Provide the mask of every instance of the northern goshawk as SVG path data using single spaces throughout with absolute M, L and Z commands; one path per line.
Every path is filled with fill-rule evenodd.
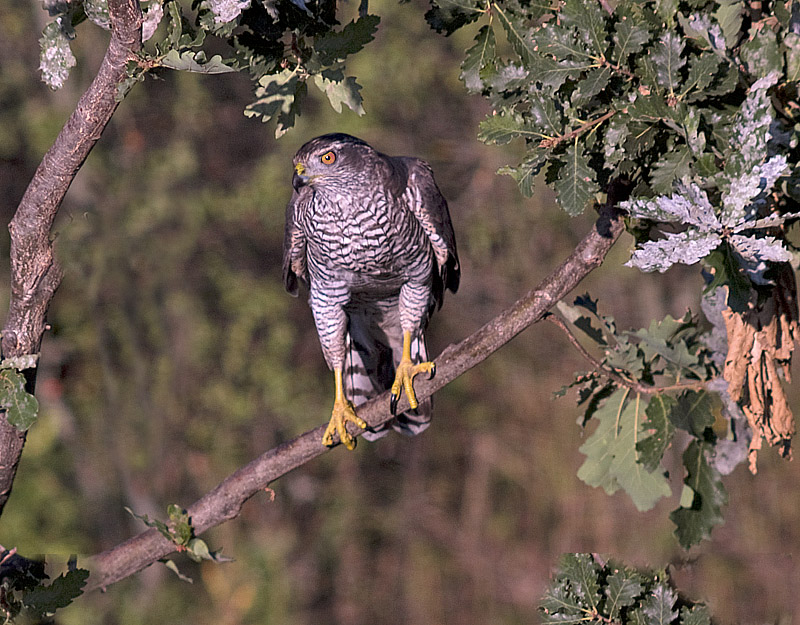
M 342 133 L 316 137 L 302 146 L 294 157 L 293 194 L 286 211 L 283 270 L 286 291 L 297 296 L 299 280 L 309 286 L 309 300 L 324 356 L 335 377 L 335 400 L 331 419 L 322 439 L 325 445 L 334 445 L 334 431 L 349 450 L 356 445 L 345 425 L 349 421 L 366 430 L 367 425 L 356 413 L 354 407 L 391 387 L 391 413 L 395 414 L 401 388 L 406 393 L 411 409 L 393 419 L 392 428 L 412 436 L 426 428 L 430 420 L 431 400 L 417 402 L 412 381 L 419 372 L 434 373 L 434 363 L 428 362 L 423 332 L 433 311 L 441 306 L 445 288 L 456 291 L 461 277 L 455 239 L 447 204 L 435 182 L 429 165 L 418 158 L 385 156 L 358 138 Z M 388 431 L 385 427 L 364 433 L 370 441 Z

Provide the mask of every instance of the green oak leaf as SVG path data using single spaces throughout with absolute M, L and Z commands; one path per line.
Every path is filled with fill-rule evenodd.
M 678 398 L 669 415 L 670 419 L 674 426 L 690 433 L 699 438 L 703 437 L 705 429 L 713 424 L 715 419 L 714 411 L 722 408 L 717 394 L 704 391 L 684 391 Z
M 656 471 L 659 467 L 664 453 L 670 444 L 675 431 L 675 428 L 670 420 L 669 416 L 677 402 L 674 398 L 663 393 L 659 393 L 651 398 L 645 411 L 648 420 L 644 423 L 645 430 L 652 430 L 651 434 L 637 443 L 638 459 L 647 471 Z
M 337 113 L 341 113 L 343 104 L 359 115 L 363 115 L 365 112 L 362 105 L 362 98 L 360 94 L 361 85 L 357 83 L 355 78 L 345 76 L 333 78 L 326 77 L 326 72 L 314 75 L 313 80 L 318 89 L 326 95 L 332 107 Z
M 592 610 L 596 609 L 600 601 L 600 585 L 598 579 L 600 571 L 600 567 L 590 554 L 574 553 L 562 556 L 558 569 L 559 575 L 571 581 L 572 589 L 579 599 L 582 605 Z
M 676 593 L 664 582 L 660 582 L 650 591 L 638 610 L 640 617 L 644 617 L 643 622 L 649 625 L 670 625 L 674 619 L 678 617 L 678 612 L 674 608 L 677 597 Z
M 539 604 L 543 624 L 564 625 L 580 625 L 585 622 L 586 616 L 585 610 L 572 590 L 567 581 L 552 583 Z
M 783 39 L 783 43 L 786 48 L 786 75 L 787 81 L 792 82 L 800 81 L 800 35 L 793 33 L 787 33 Z
M 509 175 L 518 183 L 521 193 L 526 197 L 531 197 L 533 194 L 535 179 L 536 176 L 546 162 L 546 151 L 538 151 L 528 155 L 524 161 L 517 167 L 503 167 L 498 170 L 499 174 Z
M 552 98 L 546 97 L 539 93 L 532 93 L 529 99 L 529 109 L 526 116 L 543 132 L 537 137 L 543 139 L 553 139 L 559 136 L 564 130 L 563 116 L 560 110 L 556 105 Z
M 245 108 L 245 117 L 260 117 L 264 123 L 273 119 L 277 119 L 276 138 L 284 134 L 294 123 L 295 118 L 299 111 L 299 103 L 306 91 L 306 85 L 294 70 L 285 69 L 281 73 L 264 75 L 260 79 L 255 94 L 257 99 Z
M 621 609 L 626 607 L 631 606 L 636 598 L 643 590 L 641 575 L 635 572 L 622 569 L 616 571 L 607 577 L 607 586 L 605 590 L 606 598 L 605 612 L 607 616 L 611 621 L 615 621 L 619 618 Z
M 645 406 L 640 399 L 628 399 L 626 390 L 617 390 L 595 414 L 598 425 L 595 431 L 579 449 L 587 457 L 578 472 L 578 477 L 591 486 L 602 486 L 610 495 L 621 487 L 627 492 L 638 509 L 644 511 L 652 508 L 659 499 L 671 494 L 670 485 L 661 471 L 649 471 L 639 461 L 637 455 L 637 441 L 645 436 L 642 428 Z
M 155 529 L 166 538 L 171 541 L 173 540 L 173 536 L 169 527 L 167 524 L 157 519 L 150 520 L 147 514 L 138 514 L 134 512 L 127 505 L 124 509 L 132 516 L 142 522 L 147 526 Z
M 700 604 L 692 606 L 691 608 L 685 606 L 681 607 L 680 616 L 681 625 L 710 625 L 711 621 L 707 606 Z
M 699 55 L 692 56 L 689 62 L 689 68 L 687 78 L 683 85 L 681 94 L 685 97 L 688 93 L 697 93 L 699 98 L 704 98 L 708 96 L 705 91 L 713 81 L 723 61 L 718 55 L 710 52 L 704 52 Z
M 484 87 L 483 71 L 495 62 L 496 42 L 494 32 L 490 25 L 483 25 L 476 36 L 474 45 L 466 51 L 465 58 L 461 66 L 461 78 L 469 92 L 474 93 L 482 91 Z
M 637 441 L 644 437 L 642 425 L 645 407 L 640 399 L 632 399 L 621 415 L 618 434 L 614 446 L 614 456 L 610 469 L 619 484 L 628 494 L 638 510 L 643 511 L 651 509 L 660 498 L 671 496 L 671 489 L 663 471 L 658 469 L 650 471 L 638 460 Z
M 613 39 L 615 46 L 612 52 L 611 60 L 618 65 L 626 64 L 631 56 L 640 52 L 644 44 L 648 42 L 651 36 L 646 24 L 638 22 L 634 17 L 634 11 L 623 11 L 621 18 L 615 26 L 615 32 Z
M 663 194 L 667 194 L 673 192 L 673 182 L 691 174 L 690 165 L 692 161 L 692 156 L 687 146 L 680 145 L 665 154 L 655 165 L 651 174 L 651 186 L 656 193 Z
M 652 87 L 659 87 L 671 94 L 677 88 L 681 81 L 680 71 L 687 61 L 682 55 L 684 44 L 683 39 L 674 32 L 668 31 L 650 50 L 649 54 L 639 58 L 639 68 L 648 84 Z
M 743 12 L 744 6 L 740 0 L 717 0 L 718 6 L 713 15 L 721 27 L 727 48 L 733 48 L 741 35 L 741 30 L 743 18 Z
M 548 55 L 558 62 L 572 60 L 581 62 L 590 66 L 595 65 L 595 59 L 584 38 L 576 35 L 574 28 L 561 24 L 555 24 L 551 23 L 532 35 L 532 40 L 539 53 Z
M 729 500 L 719 473 L 707 460 L 706 454 L 713 452 L 710 444 L 695 440 L 690 443 L 683 456 L 683 462 L 688 474 L 684 480 L 684 492 L 681 497 L 681 506 L 670 514 L 670 518 L 676 526 L 675 533 L 682 547 L 686 549 L 710 537 L 713 527 L 723 522 L 721 508 Z
M 576 90 L 573 95 L 572 102 L 572 106 L 578 106 L 590 100 L 606 88 L 612 76 L 612 71 L 608 68 L 596 68 L 589 71 L 584 78 L 577 83 Z
M 502 110 L 498 114 L 489 116 L 479 124 L 478 138 L 485 143 L 499 145 L 506 144 L 515 138 L 522 137 L 537 140 L 547 138 L 544 134 L 535 130 L 523 120 L 522 115 L 511 110 Z
M 512 47 L 525 65 L 530 66 L 539 55 L 532 40 L 529 38 L 529 31 L 525 29 L 521 21 L 509 12 L 503 10 L 498 4 L 494 4 L 493 7 L 500 23 L 506 33 L 507 38 Z
M 678 0 L 656 0 L 656 13 L 669 24 L 674 23 L 678 7 Z
M 89 570 L 76 568 L 59 576 L 50 584 L 46 586 L 40 585 L 24 593 L 22 601 L 25 607 L 40 617 L 53 614 L 58 610 L 71 604 L 73 600 L 81 595 L 89 575 Z
M 425 14 L 425 18 L 429 25 L 437 32 L 449 35 L 463 26 L 473 22 L 481 16 L 480 6 L 478 2 L 467 0 L 437 0 L 431 3 L 431 7 Z
M 609 45 L 607 41 L 608 36 L 607 27 L 607 14 L 599 2 L 580 0 L 566 0 L 561 15 L 565 23 L 574 25 L 582 38 L 587 42 L 587 46 L 592 53 L 594 57 L 601 58 L 607 56 Z
M 720 247 L 713 251 L 702 260 L 707 265 L 713 270 L 713 280 L 705 287 L 705 292 L 710 292 L 721 286 L 727 286 L 729 290 L 728 303 L 731 309 L 736 312 L 743 312 L 747 310 L 750 301 L 754 293 L 751 282 L 743 271 L 735 255 L 727 243 L 723 243 Z
M 760 29 L 753 38 L 742 44 L 740 56 L 744 62 L 747 73 L 757 77 L 765 77 L 774 72 L 783 73 L 784 66 L 783 57 L 775 33 L 768 29 Z
M 320 63 L 324 65 L 331 65 L 338 61 L 343 60 L 349 55 L 357 53 L 373 40 L 381 18 L 376 15 L 367 15 L 357 20 L 350 22 L 340 31 L 329 31 L 314 40 L 314 50 L 318 54 Z
M 164 563 L 167 569 L 173 572 L 180 580 L 191 584 L 193 583 L 193 579 L 181 573 L 175 561 L 167 559 L 159 560 Z
M 25 378 L 18 370 L 4 367 L 0 372 L 0 408 L 6 409 L 6 417 L 9 423 L 19 431 L 25 431 L 30 428 L 37 419 L 39 410 L 38 400 L 25 390 Z
M 220 55 L 215 55 L 207 60 L 204 51 L 194 51 L 188 50 L 179 53 L 178 50 L 171 50 L 161 59 L 160 64 L 171 69 L 207 74 L 214 74 L 234 72 L 236 69 L 226 64 Z
M 531 76 L 537 81 L 541 83 L 544 89 L 549 93 L 554 93 L 569 79 L 576 79 L 580 77 L 583 72 L 591 68 L 592 64 L 588 62 L 576 61 L 570 60 L 558 61 L 546 56 L 539 56 L 533 58 L 526 64 L 526 68 L 530 71 Z
M 192 538 L 194 532 L 187 512 L 182 508 L 176 504 L 170 504 L 167 509 L 168 516 L 170 520 L 170 531 L 171 539 L 177 546 L 187 546 Z
M 564 165 L 560 171 L 560 176 L 553 186 L 557 194 L 560 206 L 569 214 L 574 216 L 582 213 L 589 202 L 600 189 L 595 180 L 595 171 L 589 167 L 588 162 L 582 150 L 577 144 L 573 143 L 567 149 L 562 159 Z

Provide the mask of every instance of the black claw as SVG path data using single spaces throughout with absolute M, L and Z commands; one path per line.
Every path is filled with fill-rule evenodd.
M 436 371 L 436 367 L 435 363 L 432 363 L 431 369 L 429 374 L 429 378 L 427 379 L 432 379 L 435 375 Z
M 390 410 L 392 415 L 396 417 L 396 411 L 399 398 L 399 395 L 392 394 L 390 400 Z

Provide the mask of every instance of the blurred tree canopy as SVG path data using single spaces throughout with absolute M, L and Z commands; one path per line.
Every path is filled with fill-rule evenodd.
M 67 194 L 53 232 L 65 277 L 51 307 L 38 375 L 39 418 L 30 432 L 10 503 L 0 519 L 0 544 L 26 554 L 90 554 L 112 547 L 144 528 L 125 508 L 160 519 L 169 503 L 189 504 L 254 456 L 320 423 L 328 411 L 327 376 L 308 307 L 283 293 L 279 267 L 292 154 L 307 138 L 333 130 L 355 133 L 389 154 L 416 154 L 429 160 L 451 206 L 464 265 L 464 287 L 432 324 L 432 353 L 466 336 L 536 283 L 571 250 L 592 221 L 586 214 L 570 220 L 555 203 L 577 214 L 613 176 L 640 176 L 639 224 L 580 289 L 595 295 L 561 311 L 570 322 L 584 317 L 606 366 L 627 375 L 643 361 L 638 383 L 656 382 L 655 351 L 638 353 L 643 342 L 623 332 L 671 316 L 669 339 L 683 337 L 689 355 L 699 354 L 685 310 L 699 311 L 704 280 L 696 270 L 678 266 L 655 278 L 621 266 L 638 247 L 670 237 L 663 199 L 688 176 L 718 176 L 706 193 L 730 196 L 731 181 L 720 182 L 740 105 L 772 90 L 776 120 L 791 120 L 793 76 L 750 90 L 755 81 L 795 67 L 794 3 L 773 22 L 744 3 L 667 3 L 615 20 L 602 4 L 568 2 L 564 21 L 539 20 L 525 2 L 339 5 L 283 0 L 258 4 L 210 2 L 199 11 L 197 25 L 178 17 L 197 14 L 187 3 L 142 3 L 151 20 L 162 7 L 162 31 L 145 48 L 145 58 L 164 67 L 132 66 L 127 95 Z M 730 498 L 724 525 L 687 557 L 671 534 L 669 511 L 695 508 L 681 491 L 687 450 L 700 463 L 712 435 L 727 441 L 725 427 L 688 417 L 649 467 L 674 494 L 641 514 L 626 493 L 607 495 L 577 479 L 586 449 L 605 425 L 630 409 L 634 393 L 593 402 L 598 429 L 582 433 L 571 404 L 551 396 L 587 365 L 550 324 L 526 333 L 438 394 L 434 426 L 417 440 L 392 437 L 351 454 L 331 453 L 275 482 L 275 501 L 265 495 L 246 505 L 239 520 L 209 531 L 206 541 L 236 563 L 176 561 L 192 587 L 159 564 L 101 594 L 88 594 L 57 614 L 63 623 L 265 622 L 530 622 L 543 618 L 536 608 L 562 551 L 606 552 L 640 566 L 670 565 L 673 579 L 692 599 L 706 601 L 720 622 L 787 622 L 793 608 L 797 572 L 789 554 L 799 549 L 797 467 L 763 453 L 756 480 L 741 466 L 723 480 Z M 37 165 L 99 63 L 108 35 L 82 20 L 103 23 L 101 3 L 49 3 L 57 27 L 33 0 L 8 0 L 0 8 L 0 183 L 4 219 L 9 220 Z M 648 98 L 649 109 L 632 107 L 608 123 L 547 144 L 595 118 L 592 107 L 613 108 L 630 90 Z M 716 263 L 718 284 L 758 299 L 760 274 L 731 271 L 730 254 Z M 546 80 L 538 108 L 525 106 L 521 69 L 543 72 L 562 66 L 564 80 Z M 42 30 L 64 54 L 49 74 L 54 93 L 36 81 Z M 586 54 L 653 75 L 650 94 L 603 66 L 581 66 Z M 715 12 L 707 25 L 680 21 L 681 40 L 657 43 L 655 24 L 672 24 L 708 4 Z M 285 47 L 263 50 L 229 25 L 238 19 L 262 36 L 276 23 Z M 701 106 L 687 95 L 696 87 L 729 122 L 723 131 L 691 112 Z M 792 214 L 792 192 L 774 176 L 770 207 Z M 664 114 L 654 96 L 687 93 L 680 120 Z M 745 59 L 754 80 L 724 74 L 734 53 Z M 615 46 L 625 32 L 636 44 L 623 59 Z M 782 130 L 789 162 L 796 163 L 789 122 Z M 587 378 L 589 397 L 606 389 L 603 376 Z M 690 380 L 720 372 L 698 360 Z M 63 44 L 77 27 L 72 68 Z M 631 147 L 652 123 L 659 138 Z M 676 72 L 664 74 L 659 54 L 676 62 Z M 629 337 L 627 354 L 604 350 Z M 666 371 L 680 385 L 686 367 Z M 599 164 L 594 152 L 602 152 L 617 169 Z M 558 97 L 572 105 L 551 116 Z M 797 405 L 798 392 L 787 386 L 788 404 Z M 533 34 L 514 39 L 522 22 Z M 616 490 L 605 476 L 595 484 Z

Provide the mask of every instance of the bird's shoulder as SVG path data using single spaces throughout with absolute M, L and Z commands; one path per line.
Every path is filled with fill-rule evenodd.
M 447 202 L 436 183 L 431 166 L 423 159 L 412 157 L 400 157 L 405 168 L 407 179 L 407 191 L 405 195 L 411 210 L 429 238 L 436 254 L 444 286 L 455 292 L 458 288 L 460 272 L 455 236 Z M 441 294 L 436 298 L 441 303 Z

